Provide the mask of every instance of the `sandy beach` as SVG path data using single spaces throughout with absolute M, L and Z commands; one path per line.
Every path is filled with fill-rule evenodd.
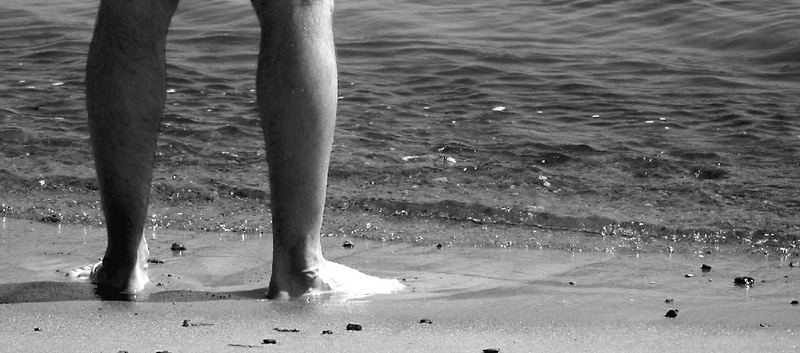
M 159 352 L 325 351 L 330 352 L 476 352 L 495 348 L 502 352 L 652 352 L 681 350 L 703 352 L 796 352 L 800 343 L 800 306 L 791 304 L 798 296 L 797 270 L 784 258 L 730 256 L 722 254 L 655 254 L 575 253 L 557 250 L 442 248 L 353 240 L 354 248 L 344 249 L 341 238 L 324 238 L 327 258 L 378 276 L 400 278 L 408 288 L 400 293 L 362 298 L 344 298 L 333 295 L 286 301 L 267 301 L 262 298 L 268 279 L 269 259 L 261 255 L 270 253 L 268 237 L 211 237 L 207 234 L 173 231 L 151 235 L 150 287 L 131 302 L 98 300 L 92 285 L 68 280 L 64 273 L 92 260 L 103 241 L 102 229 L 5 219 L 0 238 L 4 271 L 0 278 L 0 352 Z M 734 277 L 751 275 L 757 282 L 750 288 L 733 285 Z M 187 247 L 185 252 L 172 252 L 169 248 L 176 241 Z M 677 318 L 664 317 L 669 309 L 678 309 Z M 362 331 L 346 330 L 349 323 L 360 324 Z M 702 263 L 712 265 L 712 272 L 702 272 Z M 265 339 L 275 340 L 276 344 L 263 344 Z

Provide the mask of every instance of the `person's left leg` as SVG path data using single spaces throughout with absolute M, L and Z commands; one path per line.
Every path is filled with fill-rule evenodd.
M 108 242 L 103 260 L 96 265 L 83 268 L 70 273 L 76 277 L 89 276 L 91 281 L 112 292 L 134 293 L 143 289 L 148 280 L 146 271 L 148 250 L 142 234 L 146 218 L 157 137 L 165 100 L 165 44 L 169 23 L 178 4 L 178 0 L 102 0 L 100 6 L 87 62 L 86 83 L 87 106 L 92 147 L 107 229 Z

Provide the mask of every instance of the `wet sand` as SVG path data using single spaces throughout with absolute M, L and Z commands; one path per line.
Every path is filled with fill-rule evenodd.
M 150 287 L 133 302 L 97 300 L 91 284 L 70 281 L 64 276 L 67 270 L 95 261 L 105 242 L 101 229 L 5 219 L 0 232 L 0 262 L 5 270 L 0 276 L 0 352 L 90 351 L 95 352 L 241 352 L 251 350 L 354 352 L 477 352 L 496 347 L 500 352 L 653 351 L 753 352 L 796 352 L 800 343 L 800 306 L 789 303 L 800 296 L 799 270 L 784 259 L 774 257 L 695 253 L 680 254 L 586 253 L 546 250 L 427 247 L 338 238 L 324 238 L 327 258 L 379 276 L 404 279 L 408 289 L 401 293 L 363 298 L 344 298 L 331 295 L 302 300 L 268 301 L 262 299 L 269 275 L 269 237 L 166 231 L 148 235 L 151 250 Z M 734 277 L 752 276 L 757 282 L 750 288 L 733 285 Z M 362 331 L 346 331 L 349 322 L 362 325 Z M 187 251 L 172 252 L 172 243 L 186 245 Z M 669 309 L 679 309 L 677 318 L 664 317 Z M 703 263 L 713 266 L 709 273 L 700 271 Z M 341 247 L 344 240 L 351 240 L 353 248 Z M 275 339 L 275 344 L 264 344 L 264 339 Z

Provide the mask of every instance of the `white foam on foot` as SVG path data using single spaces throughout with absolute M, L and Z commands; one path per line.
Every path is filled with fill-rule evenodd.
M 311 289 L 310 295 L 316 295 L 328 293 L 335 293 L 348 299 L 352 299 L 364 297 L 369 295 L 394 293 L 402 290 L 406 287 L 395 279 L 385 279 L 365 274 L 352 268 L 330 261 L 324 260 L 320 267 L 318 278 L 322 284 L 322 288 L 318 289 Z

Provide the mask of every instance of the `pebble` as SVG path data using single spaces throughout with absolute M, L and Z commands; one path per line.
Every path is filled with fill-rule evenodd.
M 268 339 L 263 339 L 262 343 L 265 344 L 277 344 L 277 340 L 273 339 L 270 339 L 266 338 Z
M 673 303 L 674 299 L 672 298 L 666 298 L 665 301 L 665 303 Z
M 344 241 L 343 245 L 342 245 L 344 248 L 351 249 L 355 246 L 354 245 L 351 241 L 347 240 L 348 241 Z
M 744 276 L 742 277 L 736 277 L 734 280 L 734 284 L 741 286 L 745 286 L 749 287 L 754 285 L 755 281 L 752 277 L 748 277 Z
M 486 348 L 488 349 L 483 349 L 483 353 L 498 353 L 500 352 L 499 348 Z
M 800 303 L 798 300 L 792 300 L 791 303 L 791 305 L 799 305 Z
M 40 328 L 36 327 L 34 328 L 34 332 L 41 332 L 42 330 Z
M 360 324 L 350 323 L 346 325 L 346 330 L 351 331 L 360 331 L 362 330 L 362 326 Z
M 444 246 L 440 243 L 436 245 L 436 248 L 439 250 L 441 250 L 443 247 Z
M 670 318 L 674 318 L 678 316 L 678 310 L 676 309 L 670 309 L 665 315 L 665 317 Z
M 497 106 L 493 108 L 492 111 L 498 112 L 502 112 L 506 111 L 506 107 L 501 106 Z
M 323 330 L 322 333 L 324 335 L 332 335 L 333 333 L 333 331 L 331 330 Z
M 711 272 L 712 268 L 712 267 L 706 264 L 702 264 L 701 268 L 702 272 Z
M 420 320 L 419 323 L 430 324 L 432 324 L 432 320 L 428 319 L 424 319 L 424 318 Z
M 695 275 L 692 274 L 685 274 L 685 278 L 691 278 Z
M 186 247 L 182 245 L 177 243 L 173 243 L 171 247 L 171 250 L 174 251 L 185 251 L 186 249 Z
M 570 281 L 569 284 L 569 285 L 574 286 L 576 283 L 574 281 Z
M 191 326 L 190 320 L 183 320 L 182 326 L 184 327 L 188 327 Z

